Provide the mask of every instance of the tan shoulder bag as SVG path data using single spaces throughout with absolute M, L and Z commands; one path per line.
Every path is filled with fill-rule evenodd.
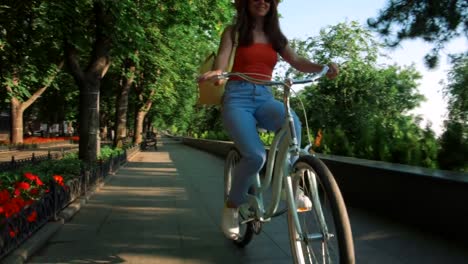
M 198 84 L 199 91 L 199 95 L 197 103 L 199 105 L 217 105 L 221 104 L 222 99 L 226 82 L 221 85 L 217 86 L 211 81 L 206 81 Z M 214 64 L 217 56 L 215 52 L 211 52 L 205 59 L 201 65 L 199 69 L 199 73 L 202 74 L 211 70 L 213 70 Z M 231 71 L 233 66 L 235 56 L 238 43 L 238 32 L 236 31 L 232 50 L 229 59 L 228 66 L 226 71 Z

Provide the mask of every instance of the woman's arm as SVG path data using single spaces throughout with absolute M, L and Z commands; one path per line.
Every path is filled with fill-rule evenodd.
M 221 37 L 221 39 L 213 70 L 207 72 L 203 74 L 198 78 L 198 82 L 202 82 L 221 74 L 228 66 L 230 56 L 233 46 L 232 37 L 231 39 L 232 26 L 228 26 L 224 31 Z M 226 80 L 217 80 L 214 84 L 219 85 Z
M 214 67 L 214 71 L 218 70 L 221 73 L 226 70 L 229 62 L 230 55 L 232 51 L 233 46 L 233 42 L 231 37 L 232 35 L 232 26 L 228 26 L 224 31 L 222 35 L 220 44 L 218 50 L 218 54 L 216 58 Z
M 317 64 L 310 61 L 305 58 L 300 56 L 288 45 L 287 45 L 280 54 L 284 60 L 290 64 L 291 66 L 299 71 L 307 73 L 314 73 L 319 72 L 323 69 L 323 65 Z M 338 66 L 334 63 L 330 63 L 329 66 L 330 69 L 326 75 L 329 79 L 333 79 L 338 75 L 339 71 Z

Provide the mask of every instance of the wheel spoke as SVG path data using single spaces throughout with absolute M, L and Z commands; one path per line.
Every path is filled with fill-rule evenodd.
M 337 226 L 334 225 L 347 225 L 350 232 L 346 211 L 338 211 L 345 206 L 338 188 L 331 174 L 328 170 L 320 166 L 326 166 L 315 158 L 310 156 L 304 156 L 299 159 L 294 166 L 293 185 L 293 193 L 297 201 L 304 201 L 304 197 L 298 200 L 298 195 L 305 195 L 312 203 L 312 209 L 304 212 L 288 212 L 288 223 L 291 240 L 291 248 L 295 263 L 323 264 L 328 263 L 340 263 L 340 256 L 346 256 L 347 260 L 354 258 L 354 251 L 348 251 L 353 248 L 351 233 L 337 233 Z M 340 249 L 338 241 L 345 245 L 344 249 Z M 299 239 L 297 233 L 302 233 L 303 237 Z M 300 222 L 293 221 L 296 216 Z M 315 170 L 317 165 L 320 170 Z M 347 250 L 341 253 L 340 250 Z M 301 226 L 295 226 L 296 223 Z

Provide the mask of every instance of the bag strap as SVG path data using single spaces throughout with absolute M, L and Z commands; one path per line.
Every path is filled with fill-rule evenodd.
M 227 71 L 231 71 L 233 66 L 235 57 L 236 51 L 238 44 L 238 40 L 239 34 L 237 30 L 238 29 L 233 29 L 235 30 L 234 35 L 234 40 L 233 45 L 229 59 L 228 64 Z
M 234 38 L 233 47 L 237 47 L 238 46 L 238 42 L 239 34 L 238 30 L 235 29 Z

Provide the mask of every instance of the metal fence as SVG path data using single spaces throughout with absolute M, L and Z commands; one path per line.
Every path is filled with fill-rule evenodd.
M 48 150 L 48 154 L 42 155 L 36 155 L 32 152 L 31 157 L 27 158 L 17 159 L 16 160 L 14 156 L 11 157 L 11 161 L 5 162 L 0 162 L 0 172 L 7 171 L 15 170 L 20 168 L 25 165 L 37 164 L 38 163 L 45 160 L 58 159 L 63 158 L 66 154 L 76 152 L 76 149 L 70 149 L 72 150 L 51 153 L 53 152 L 49 151 Z
M 58 219 L 57 215 L 71 203 L 83 196 L 85 196 L 108 177 L 108 175 L 115 172 L 126 162 L 128 157 L 140 149 L 137 145 L 127 149 L 120 155 L 112 157 L 106 160 L 102 160 L 98 161 L 95 167 L 87 170 L 83 169 L 79 177 L 72 179 L 65 183 L 65 186 L 60 186 L 54 181 L 49 182 L 50 190 L 41 199 L 30 205 L 25 207 L 18 213 L 11 217 L 0 220 L 0 260 L 18 247 L 49 221 L 53 221 Z M 29 221 L 32 214 L 36 216 L 34 221 Z M 21 160 L 21 164 L 27 162 Z M 39 159 L 36 158 L 36 163 Z

